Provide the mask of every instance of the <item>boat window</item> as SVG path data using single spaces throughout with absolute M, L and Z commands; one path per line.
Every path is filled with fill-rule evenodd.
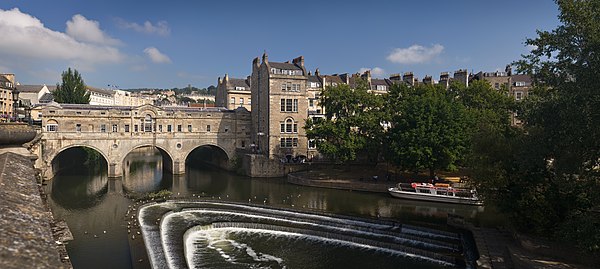
M 431 193 L 429 189 L 423 189 L 419 188 L 416 190 L 420 193 Z

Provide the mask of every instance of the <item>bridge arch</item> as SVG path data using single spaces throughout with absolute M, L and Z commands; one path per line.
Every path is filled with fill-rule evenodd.
M 207 163 L 211 165 L 226 169 L 230 169 L 230 162 L 231 158 L 229 153 L 222 147 L 218 145 L 214 144 L 203 144 L 195 147 L 185 154 L 185 163 L 191 165 L 196 162 Z
M 92 145 L 75 143 L 77 144 L 71 144 L 63 147 L 58 150 L 54 153 L 48 158 L 47 168 L 44 174 L 46 177 L 51 178 L 55 176 L 61 169 L 60 163 L 58 158 L 61 154 L 70 149 L 79 148 L 87 148 L 93 150 L 98 153 L 99 153 L 108 168 L 110 163 L 110 159 L 108 157 L 107 153 L 100 148 Z
M 138 144 L 126 150 L 126 154 L 125 152 L 119 162 L 124 168 L 123 163 L 129 154 L 133 151 L 137 149 L 147 147 L 154 148 L 158 150 L 162 156 L 163 160 L 163 171 L 175 172 L 174 171 L 174 167 L 175 169 L 174 162 L 176 160 L 171 152 L 166 148 L 160 145 L 153 144 L 149 143 L 141 143 L 143 144 Z

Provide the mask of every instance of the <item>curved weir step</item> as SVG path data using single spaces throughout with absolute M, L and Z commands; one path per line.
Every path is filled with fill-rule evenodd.
M 458 267 L 464 266 L 463 256 L 464 252 L 460 234 L 446 231 L 403 224 L 386 220 L 377 220 L 317 213 L 249 204 L 208 200 L 200 201 L 184 201 L 179 200 L 142 205 L 138 211 L 138 219 L 152 268 L 174 268 L 185 267 L 199 259 L 206 259 L 206 256 L 194 256 L 199 245 L 192 243 L 197 233 L 214 233 L 227 237 L 231 234 L 242 238 L 254 238 L 254 234 L 282 242 L 289 240 L 309 240 L 310 244 L 334 244 L 341 248 L 356 249 L 370 249 L 378 253 L 388 253 L 385 259 L 407 259 L 445 266 Z M 271 262 L 282 263 L 279 257 L 270 257 L 268 252 L 256 254 L 252 248 L 241 240 L 222 238 L 235 248 L 247 248 L 248 253 L 259 255 L 258 260 L 265 259 Z M 220 253 L 222 259 L 233 259 L 219 248 L 208 244 L 209 249 L 201 252 Z

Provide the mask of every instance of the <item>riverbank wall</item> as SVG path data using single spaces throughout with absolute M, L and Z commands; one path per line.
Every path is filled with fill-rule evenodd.
M 0 268 L 10 269 L 33 268 L 73 268 L 65 251 L 63 243 L 54 239 L 52 229 L 54 221 L 52 215 L 44 201 L 40 192 L 41 185 L 38 184 L 32 160 L 27 157 L 8 151 L 0 154 L 0 217 L 0 257 Z

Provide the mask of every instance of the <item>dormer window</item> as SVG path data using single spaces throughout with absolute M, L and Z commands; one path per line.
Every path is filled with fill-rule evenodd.
M 245 89 L 245 87 L 241 87 L 237 86 L 236 85 L 235 90 L 242 91 L 246 90 Z
M 383 85 L 377 85 L 376 88 L 377 91 L 387 91 L 387 86 Z
M 515 86 L 520 87 L 521 87 L 525 86 L 525 82 L 523 82 L 517 81 L 516 83 L 515 81 Z

